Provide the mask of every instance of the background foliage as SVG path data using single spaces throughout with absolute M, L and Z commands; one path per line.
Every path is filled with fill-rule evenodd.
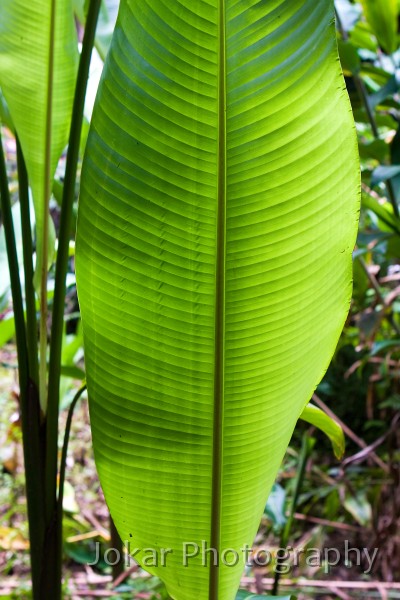
M 307 458 L 289 541 L 292 547 L 339 548 L 343 555 L 345 540 L 354 548 L 380 549 L 370 575 L 364 575 L 365 565 L 342 564 L 326 572 L 326 565 L 312 567 L 303 558 L 283 576 L 282 592 L 296 591 L 298 577 L 307 577 L 311 583 L 303 598 L 400 598 L 399 580 L 400 530 L 399 422 L 400 416 L 400 221 L 398 207 L 400 199 L 400 61 L 398 25 L 399 7 L 395 0 L 353 2 L 337 0 L 339 49 L 357 128 L 362 166 L 362 202 L 360 228 L 354 255 L 354 289 L 351 310 L 334 358 L 324 379 L 317 389 L 315 401 L 325 403 L 347 426 L 347 448 L 344 460 L 339 463 L 333 456 L 328 442 L 306 424 L 300 425 L 294 435 L 264 517 L 256 542 L 257 547 L 278 548 L 294 491 L 302 437 L 305 431 L 317 439 Z M 105 589 L 121 598 L 168 598 L 159 581 L 148 577 L 133 565 L 126 567 L 131 573 L 111 591 L 111 567 L 102 561 L 95 567 L 86 566 L 95 556 L 97 542 L 105 552 L 110 540 L 108 517 L 94 469 L 86 406 L 83 402 L 75 416 L 67 466 L 68 485 L 65 496 L 65 575 L 64 592 L 66 598 L 89 597 Z M 27 562 L 27 538 L 15 369 L 16 361 L 13 340 L 13 318 L 6 264 L 3 233 L 0 228 L 0 358 L 1 362 L 0 405 L 1 471 L 0 476 L 0 594 L 11 599 L 29 597 Z M 70 261 L 63 354 L 62 405 L 66 410 L 83 375 L 82 341 L 75 285 L 73 232 L 71 232 Z M 91 90 L 88 98 L 86 116 L 90 118 L 91 104 L 113 25 L 116 2 L 104 4 L 96 46 L 99 53 L 92 66 Z M 9 174 L 17 223 L 18 193 L 15 172 L 15 143 L 4 102 L 0 106 L 3 123 L 10 125 L 5 131 Z M 249 568 L 243 583 L 258 592 L 271 588 L 274 573 L 271 566 L 266 568 Z M 57 232 L 64 163 L 63 158 L 58 167 L 50 213 Z M 77 19 L 84 20 L 83 2 L 76 2 Z M 53 298 L 51 276 L 47 298 Z M 259 459 L 255 445 L 253 455 Z

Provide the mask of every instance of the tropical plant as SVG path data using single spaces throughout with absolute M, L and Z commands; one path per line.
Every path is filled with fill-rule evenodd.
M 83 324 L 91 418 L 97 467 L 108 504 L 121 537 L 134 542 L 138 561 L 163 579 L 174 599 L 227 600 L 235 596 L 243 566 L 241 559 L 229 567 L 220 560 L 229 551 L 241 557 L 241 549 L 253 540 L 266 499 L 297 420 L 327 367 L 349 308 L 351 292 L 351 256 L 356 232 L 359 188 L 356 141 L 350 110 L 337 57 L 333 1 L 282 0 L 271 3 L 234 0 L 150 2 L 123 0 L 97 99 L 83 167 L 77 241 L 77 277 Z M 210 558 L 205 567 L 199 551 L 185 567 L 181 552 L 185 543 L 200 549 L 206 547 L 220 559 L 217 566 Z M 170 550 L 166 566 L 148 562 L 145 549 L 152 548 L 159 558 L 163 548 Z
M 20 219 L 22 235 L 23 257 L 22 278 L 20 274 L 16 245 L 13 214 L 7 179 L 6 166 L 0 136 L 0 182 L 2 218 L 8 258 L 19 366 L 20 400 L 30 538 L 33 598 L 59 598 L 61 594 L 61 539 L 62 485 L 57 488 L 58 456 L 58 417 L 60 393 L 61 356 L 64 324 L 64 309 L 71 223 L 85 92 L 100 0 L 91 0 L 78 71 L 78 43 L 71 1 L 15 0 L 0 3 L 0 86 L 2 94 L 2 118 L 15 132 L 17 139 Z M 48 353 L 48 319 L 49 313 L 48 270 L 54 262 L 55 244 L 54 226 L 49 213 L 49 205 L 55 170 L 61 154 L 69 138 L 55 273 L 55 278 L 50 345 Z M 32 228 L 29 195 L 29 185 L 33 196 L 35 220 Z M 33 248 L 36 260 L 34 265 Z

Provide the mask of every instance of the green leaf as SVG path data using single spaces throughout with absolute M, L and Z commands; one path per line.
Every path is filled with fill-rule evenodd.
M 327 435 L 330 440 L 331 441 L 334 453 L 337 459 L 342 459 L 345 449 L 345 440 L 343 431 L 340 425 L 319 408 L 313 404 L 309 403 L 304 409 L 299 418 L 318 428 L 320 430 Z
M 14 315 L 12 311 L 0 316 L 0 349 L 14 336 L 15 332 L 15 328 Z
M 268 598 L 270 600 L 296 600 L 296 597 L 292 595 L 279 596 L 263 595 L 252 594 L 245 590 L 239 590 L 239 591 L 236 597 L 236 600 L 255 600 Z
M 366 141 L 363 139 L 359 141 L 359 149 L 360 157 L 364 159 L 374 159 L 381 163 L 385 161 L 388 157 L 389 149 L 387 143 L 382 139 L 375 139 L 371 141 Z
M 364 21 L 359 21 L 351 31 L 350 34 L 350 40 L 354 46 L 365 51 L 366 50 L 370 52 L 375 55 L 377 48 L 377 42 L 375 37 L 372 33 L 370 26 Z
M 174 600 L 233 600 L 244 565 L 242 547 L 253 542 L 265 504 L 296 422 L 327 367 L 347 314 L 351 295 L 351 253 L 355 243 L 359 181 L 356 138 L 337 54 L 333 4 L 330 0 L 280 0 L 273 2 L 202 0 L 139 1 L 124 0 L 121 7 L 96 102 L 83 165 L 76 254 L 77 282 L 82 314 L 91 419 L 97 465 L 108 504 L 121 537 L 143 550 L 134 555 L 144 567 L 164 580 Z M 183 543 L 213 548 L 220 554 L 220 567 L 203 566 L 201 552 L 183 567 Z M 144 548 L 171 549 L 165 567 L 148 560 Z M 237 564 L 229 567 L 221 562 L 229 548 L 240 555 Z
M 391 340 L 382 340 L 374 342 L 370 351 L 369 356 L 373 357 L 376 356 L 382 352 L 384 352 L 393 348 L 400 348 L 400 340 L 398 339 L 393 339 Z
M 37 257 L 37 271 L 42 263 L 44 225 L 48 199 L 46 192 L 48 185 L 46 181 L 46 172 L 52 180 L 60 156 L 67 143 L 73 96 L 78 55 L 76 32 L 72 9 L 71 0 L 15 0 L 0 2 L 0 85 L 23 150 L 33 195 L 36 217 Z M 52 26 L 52 9 L 55 4 L 55 23 L 53 44 L 50 33 Z M 47 118 L 52 115 L 50 134 L 47 130 Z M 51 56 L 54 62 L 53 69 L 49 69 Z M 48 111 L 51 103 L 52 110 Z
M 397 49 L 397 24 L 399 13 L 398 0 L 361 0 L 366 19 L 377 39 L 379 44 L 386 53 L 391 54 Z
M 0 88 L 0 124 L 4 124 L 5 126 L 9 128 L 10 131 L 14 132 L 14 128 L 7 104 L 3 95 Z
M 400 174 L 400 165 L 384 166 L 380 165 L 373 172 L 371 178 L 371 184 L 373 186 L 392 178 Z
M 279 531 L 286 523 L 285 509 L 286 495 L 284 488 L 277 483 L 274 483 L 267 501 L 264 512 L 271 521 L 275 529 Z
M 358 73 L 360 69 L 361 62 L 356 47 L 347 41 L 339 40 L 338 43 L 339 54 L 341 62 L 342 68 L 346 75 L 350 75 Z
M 2 297 L 10 292 L 10 280 L 7 255 L 6 241 L 4 227 L 0 225 L 0 271 L 1 275 L 0 282 L 0 297 Z M 21 222 L 20 215 L 20 205 L 18 201 L 12 205 L 12 215 L 18 263 L 22 272 L 23 258 L 23 250 L 22 243 L 23 243 Z
M 358 491 L 356 495 L 347 494 L 344 501 L 344 507 L 354 518 L 362 527 L 370 527 L 372 520 L 372 510 L 371 505 L 364 491 Z
M 390 230 L 400 236 L 400 222 L 393 213 L 393 209 L 392 205 L 388 201 L 382 204 L 376 199 L 369 195 L 362 193 L 362 205 L 364 209 L 370 210 L 378 217 L 381 222 L 380 225 L 380 229 Z
M 388 80 L 378 91 L 373 94 L 369 96 L 368 101 L 370 105 L 373 109 L 380 104 L 382 104 L 387 98 L 392 96 L 397 93 L 400 83 L 393 74 Z
M 400 128 L 398 125 L 396 133 L 390 144 L 390 157 L 391 161 L 390 162 L 394 165 L 400 165 Z M 400 197 L 400 175 L 395 176 L 397 177 L 392 178 L 391 182 L 395 196 L 399 203 Z

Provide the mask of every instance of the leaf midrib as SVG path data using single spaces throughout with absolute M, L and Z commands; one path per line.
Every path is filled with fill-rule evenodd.
M 51 191 L 51 157 L 52 135 L 53 98 L 54 76 L 54 59 L 56 12 L 56 0 L 51 0 L 50 10 L 49 45 L 46 99 L 45 144 L 45 157 L 43 177 L 44 177 L 43 196 L 43 238 L 39 243 L 42 247 L 42 261 L 40 265 L 40 325 L 39 348 L 40 357 L 39 360 L 39 394 L 42 411 L 46 414 L 47 408 L 47 366 L 46 362 L 47 346 L 47 315 L 48 311 L 47 300 L 48 246 L 49 248 L 49 206 Z
M 216 237 L 216 294 L 215 317 L 215 352 L 214 375 L 214 404 L 213 427 L 212 488 L 211 527 L 210 543 L 212 548 L 216 549 L 218 558 L 220 554 L 221 522 L 221 514 L 223 443 L 224 383 L 225 293 L 226 218 L 226 40 L 225 17 L 225 0 L 219 0 L 218 29 L 219 42 L 218 53 L 218 124 L 217 177 L 217 214 Z M 212 561 L 210 568 L 209 591 L 209 600 L 218 600 L 219 574 L 219 566 Z

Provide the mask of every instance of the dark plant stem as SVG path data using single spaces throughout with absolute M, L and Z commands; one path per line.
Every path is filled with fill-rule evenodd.
M 379 133 L 374 113 L 370 103 L 368 93 L 362 78 L 356 73 L 352 73 L 352 77 L 359 96 L 361 101 L 364 106 L 371 128 L 371 130 L 375 139 L 379 139 Z M 400 214 L 393 186 L 391 180 L 385 182 L 388 198 L 392 206 L 394 215 L 399 219 Z M 337 10 L 335 9 L 337 27 L 344 41 L 348 41 L 348 34 L 344 27 Z
M 22 294 L 11 205 L 11 201 L 9 193 L 5 159 L 3 149 L 0 128 L 0 197 L 7 252 L 13 303 L 16 338 L 19 373 L 21 425 L 22 430 L 25 470 L 27 506 L 28 510 L 33 597 L 40 598 L 40 580 L 43 561 L 43 544 L 45 533 L 43 485 L 43 471 L 42 454 L 40 448 L 40 426 L 41 416 L 37 386 L 29 372 L 29 359 Z
M 120 556 L 120 559 L 112 565 L 112 578 L 114 582 L 120 577 L 124 570 L 123 553 L 123 544 L 118 532 L 116 528 L 113 520 L 110 513 L 109 521 L 110 533 L 110 548 L 113 548 L 116 552 L 116 556 Z
M 58 435 L 59 402 L 60 396 L 61 352 L 63 335 L 66 283 L 73 204 L 75 196 L 75 190 L 84 105 L 90 63 L 101 0 L 91 0 L 88 13 L 78 71 L 73 107 L 67 157 L 65 178 L 62 201 L 55 278 L 49 364 L 48 395 L 45 441 L 45 486 L 46 532 L 44 555 L 46 566 L 45 573 L 42 579 L 42 598 L 61 599 L 61 577 L 62 523 L 58 522 L 60 517 L 57 497 Z
M 64 436 L 61 459 L 60 462 L 59 489 L 57 504 L 58 504 L 59 513 L 62 517 L 62 511 L 64 488 L 66 465 L 67 454 L 71 427 L 73 415 L 76 405 L 83 393 L 87 388 L 86 383 L 79 388 L 72 401 L 68 412 L 67 419 L 65 427 Z
M 61 543 L 62 535 L 63 501 L 67 454 L 71 427 L 74 410 L 78 402 L 86 388 L 86 383 L 76 393 L 71 403 L 68 414 L 65 428 L 60 467 L 59 484 L 57 504 L 57 536 Z M 61 581 L 62 571 L 62 545 L 60 542 L 57 547 L 56 568 L 56 575 L 59 581 Z
M 32 258 L 33 254 L 32 229 L 30 215 L 29 192 L 28 177 L 25 163 L 22 151 L 18 137 L 16 138 L 17 150 L 17 158 L 20 208 L 23 245 L 24 279 L 25 287 L 26 320 L 27 344 L 29 371 L 32 380 L 38 387 L 39 379 L 38 346 L 38 326 L 36 308 L 36 298 L 33 280 L 34 274 Z
M 280 540 L 280 548 L 286 548 L 288 543 L 297 507 L 299 497 L 303 483 L 305 472 L 307 462 L 315 443 L 315 439 L 308 436 L 308 434 L 304 432 L 302 440 L 302 445 L 299 456 L 293 494 L 290 506 L 288 518 L 282 532 Z M 280 569 L 276 569 L 274 579 L 272 594 L 274 596 L 278 595 L 280 576 Z M 277 567 L 279 564 L 277 561 Z
M 80 60 L 75 93 L 67 157 L 65 178 L 62 201 L 55 280 L 50 348 L 47 425 L 47 435 L 46 476 L 47 485 L 46 494 L 50 506 L 54 504 L 57 468 L 57 449 L 60 377 L 61 371 L 61 355 L 64 321 L 64 314 L 66 287 L 66 278 L 69 254 L 69 243 L 71 231 L 73 204 L 75 197 L 75 190 L 84 105 L 90 63 L 101 0 L 91 0 L 87 18 Z
M 5 159 L 0 128 L 0 193 L 2 214 L 10 276 L 11 289 L 13 301 L 13 306 L 17 349 L 19 361 L 19 377 L 26 390 L 29 377 L 28 368 L 28 360 L 25 321 L 21 286 L 14 228 L 12 213 L 11 200 L 8 187 L 8 182 Z

